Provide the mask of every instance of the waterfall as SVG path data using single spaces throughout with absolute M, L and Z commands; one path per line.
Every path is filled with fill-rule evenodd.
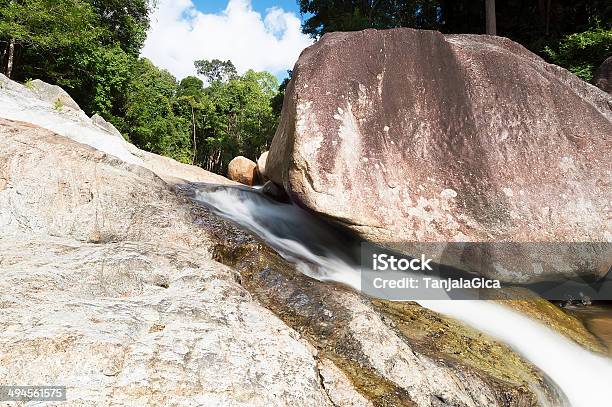
M 295 264 L 299 271 L 319 280 L 339 282 L 359 290 L 361 281 L 353 238 L 330 226 L 296 206 L 274 202 L 258 192 L 248 188 L 232 187 L 202 187 L 196 194 L 196 199 L 206 204 L 222 216 L 239 224 L 255 233 L 287 260 Z M 601 407 L 610 405 L 610 384 L 612 380 L 612 360 L 589 351 L 532 319 L 496 303 L 482 300 L 433 300 L 417 302 L 424 307 L 456 319 L 505 343 L 539 368 L 560 387 L 573 407 Z

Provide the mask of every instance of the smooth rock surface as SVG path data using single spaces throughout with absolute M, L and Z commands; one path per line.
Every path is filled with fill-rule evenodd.
M 238 156 L 231 160 L 228 166 L 228 177 L 230 180 L 238 182 L 247 185 L 251 186 L 255 184 L 257 177 L 257 169 L 256 171 L 257 164 L 251 160 L 247 158 L 242 156 Z
M 611 195 L 612 163 L 608 156 L 612 145 L 612 97 L 561 68 L 549 64 L 516 43 L 500 37 L 450 34 L 404 29 L 327 34 L 301 54 L 286 93 L 280 125 L 272 143 L 265 171 L 276 184 L 283 185 L 293 199 L 311 210 L 340 221 L 366 237 L 379 242 L 416 241 L 612 241 L 609 199 Z
M 320 378 L 314 350 L 298 334 L 261 306 L 240 286 L 237 272 L 212 260 L 214 242 L 209 228 L 202 227 L 213 220 L 196 216 L 197 210 L 152 172 L 36 126 L 0 120 L 0 349 L 0 384 L 67 385 L 68 405 L 133 406 L 209 406 L 332 405 Z
M 108 137 L 111 133 L 94 124 L 90 118 L 80 109 L 57 109 L 53 103 L 27 87 L 11 80 L 0 74 L 0 118 L 26 122 L 49 130 L 112 155 L 128 163 L 142 165 L 142 160 L 139 156 L 139 149 L 116 136 Z
M 258 159 L 257 160 L 257 170 L 260 182 L 265 183 L 269 178 L 266 174 L 266 165 L 267 157 L 269 153 L 267 150 L 266 152 L 262 153 Z
M 66 91 L 59 86 L 49 84 L 38 79 L 36 79 L 29 82 L 28 85 L 37 96 L 37 97 L 54 105 L 54 108 L 60 110 L 65 108 L 72 109 L 77 112 L 83 112 L 79 106 Z
M 0 119 L 0 228 L 3 234 L 20 234 L 63 236 L 86 242 L 104 242 L 130 240 L 164 243 L 168 241 L 183 247 L 199 247 L 207 243 L 206 235 L 192 225 L 188 208 L 184 207 L 166 183 L 152 172 L 140 166 L 133 166 L 119 159 L 36 126 Z
M 121 133 L 116 128 L 113 124 L 108 122 L 101 116 L 97 114 L 94 114 L 91 118 L 92 123 L 100 127 L 104 130 L 113 135 L 122 139 L 123 139 L 123 137 Z

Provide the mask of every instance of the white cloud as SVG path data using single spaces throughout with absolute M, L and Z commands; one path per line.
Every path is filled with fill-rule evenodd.
M 226 9 L 218 14 L 206 14 L 197 10 L 191 0 L 160 0 L 151 18 L 151 27 L 142 54 L 160 67 L 168 70 L 179 79 L 196 73 L 192 62 L 199 59 L 231 59 L 240 73 L 252 68 L 257 71 L 266 70 L 276 74 L 292 68 L 302 50 L 313 42 L 310 38 L 301 33 L 299 18 L 294 14 L 275 7 L 267 10 L 264 16 L 252 9 L 251 0 L 229 0 Z

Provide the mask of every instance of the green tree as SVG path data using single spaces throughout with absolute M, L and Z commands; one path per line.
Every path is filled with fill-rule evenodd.
M 442 13 L 445 1 L 425 0 L 370 0 L 366 1 L 348 0 L 299 0 L 300 11 L 307 16 L 302 26 L 303 32 L 317 38 L 328 32 L 339 31 L 354 31 L 369 28 L 384 28 L 407 27 L 434 29 L 439 28 L 443 22 Z M 482 6 L 484 11 L 484 2 Z
M 87 114 L 98 113 L 122 128 L 126 87 L 130 79 L 131 71 L 146 36 L 149 10 L 147 0 L 0 0 L 0 70 L 21 81 L 31 78 L 36 78 L 61 86 L 69 92 Z
M 105 27 L 107 32 L 106 44 L 113 44 L 118 43 L 122 50 L 133 57 L 137 58 L 146 38 L 146 34 L 149 27 L 149 0 L 85 0 L 93 6 L 100 19 L 101 25 Z
M 73 58 L 62 61 L 70 67 L 65 70 L 69 72 L 70 68 L 77 72 L 84 72 L 81 76 L 67 76 L 63 78 L 58 75 L 57 83 L 62 86 L 71 89 L 71 93 L 80 103 L 82 108 L 87 112 L 98 113 L 117 125 L 120 121 L 123 114 L 126 88 L 131 80 L 136 59 L 126 53 L 117 43 L 112 46 L 93 48 L 90 53 L 79 54 Z
M 211 171 L 224 173 L 230 160 L 237 155 L 242 155 L 255 160 L 269 146 L 279 119 L 272 106 L 272 102 L 278 91 L 278 82 L 275 77 L 266 72 L 257 72 L 250 70 L 243 75 L 235 77 L 226 81 L 215 80 L 204 90 L 212 108 L 206 112 L 204 131 L 201 154 L 199 164 Z
M 214 58 L 213 60 L 199 60 L 194 62 L 198 74 L 204 76 L 209 82 L 218 81 L 226 81 L 235 78 L 237 75 L 237 71 L 231 60 L 223 61 Z
M 175 114 L 176 92 L 177 85 L 176 80 L 169 72 L 159 69 L 147 59 L 141 59 L 136 63 L 132 74 L 132 78 L 127 88 L 124 128 L 122 130 L 128 134 L 131 141 L 138 146 L 149 151 L 171 157 L 181 162 L 188 163 L 192 161 L 190 129 L 190 124 L 188 120 Z
M 194 63 L 199 73 L 207 79 L 208 85 L 204 87 L 204 82 L 196 77 L 186 77 L 177 85 L 175 110 L 176 114 L 190 124 L 190 132 L 192 136 L 192 157 L 194 163 L 208 170 L 220 173 L 224 173 L 230 160 L 239 154 L 255 159 L 269 146 L 278 122 L 278 113 L 272 105 L 278 97 L 279 84 L 274 76 L 266 72 L 257 72 L 250 70 L 239 76 L 232 62 L 215 60 L 211 61 L 201 60 Z
M 317 38 L 328 32 L 359 30 L 367 28 L 381 28 L 408 27 L 440 30 L 445 33 L 471 33 L 482 34 L 486 32 L 507 37 L 522 44 L 534 52 L 573 71 L 583 78 L 592 77 L 593 67 L 603 62 L 602 54 L 610 54 L 606 45 L 608 40 L 607 32 L 612 28 L 612 2 L 608 0 L 510 0 L 503 1 L 485 0 L 372 0 L 368 1 L 342 0 L 299 0 L 300 10 L 307 17 L 302 26 L 303 32 Z
M 88 49 L 103 36 L 104 30 L 99 26 L 97 17 L 93 8 L 87 3 L 77 0 L 0 0 L 0 25 L 1 65 L 4 72 L 8 77 L 12 77 L 18 65 L 17 58 L 24 51 L 33 54 L 69 53 L 74 54 L 75 51 Z M 24 63 L 32 63 L 27 58 Z M 40 65 L 44 65 L 44 60 L 40 60 Z
M 494 2 L 490 0 L 401 0 L 394 1 L 382 0 L 361 1 L 348 0 L 299 0 L 300 10 L 307 17 L 302 25 L 303 32 L 317 38 L 328 32 L 359 30 L 367 28 L 383 28 L 406 27 L 436 29 L 446 33 L 486 33 L 486 3 L 490 6 L 495 3 L 496 29 L 498 34 L 515 40 L 537 52 L 542 52 L 546 44 L 556 43 L 563 37 L 572 33 L 582 32 L 593 26 L 596 21 L 606 22 L 606 29 L 612 22 L 612 3 L 608 0 L 510 0 Z
M 177 111 L 180 116 L 187 119 L 191 125 L 190 130 L 192 138 L 192 149 L 191 164 L 200 164 L 207 159 L 205 148 L 200 148 L 205 146 L 204 134 L 210 127 L 208 118 L 214 110 L 214 107 L 204 91 L 204 84 L 202 80 L 193 76 L 188 76 L 180 81 L 177 89 L 176 100 Z
M 181 80 L 178 86 L 177 91 L 177 96 L 181 97 L 188 96 L 194 97 L 196 99 L 201 99 L 204 95 L 204 82 L 200 79 L 196 77 L 192 76 L 188 76 Z
M 603 61 L 612 54 L 612 29 L 604 29 L 600 27 L 596 27 L 580 33 L 574 33 L 563 38 L 557 47 L 547 47 L 546 51 L 552 62 L 566 68 L 586 81 L 591 81 L 595 72 Z

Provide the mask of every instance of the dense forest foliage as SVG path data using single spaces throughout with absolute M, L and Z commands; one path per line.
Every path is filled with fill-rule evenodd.
M 270 73 L 249 71 L 240 75 L 231 61 L 209 60 L 193 61 L 199 77 L 192 76 L 178 80 L 139 55 L 149 27 L 149 15 L 154 4 L 149 0 L 0 0 L 0 72 L 19 81 L 37 78 L 64 87 L 88 115 L 98 113 L 111 122 L 131 141 L 139 147 L 223 174 L 230 159 L 239 154 L 254 159 L 268 147 L 278 121 L 287 80 L 280 85 Z M 568 68 L 586 80 L 590 80 L 596 67 L 612 52 L 612 1 L 603 0 L 497 0 L 497 33 L 519 42 L 553 62 Z M 304 16 L 303 31 L 316 38 L 330 31 L 404 26 L 439 30 L 448 33 L 482 33 L 485 29 L 485 0 L 297 0 Z
M 269 73 L 249 71 L 239 76 L 231 61 L 196 61 L 198 73 L 206 78 L 208 85 L 204 86 L 204 81 L 194 76 L 187 77 L 178 82 L 166 71 L 160 70 L 144 58 L 136 62 L 132 72 L 132 79 L 128 82 L 123 114 L 119 125 L 136 145 L 153 152 L 168 155 L 180 161 L 198 165 L 210 171 L 223 173 L 229 161 L 239 154 L 255 159 L 270 145 L 278 119 L 278 112 L 273 109 L 272 102 L 277 94 L 279 85 L 277 79 Z M 211 75 L 199 68 L 203 63 L 217 67 L 221 65 L 230 68 L 231 74 Z

